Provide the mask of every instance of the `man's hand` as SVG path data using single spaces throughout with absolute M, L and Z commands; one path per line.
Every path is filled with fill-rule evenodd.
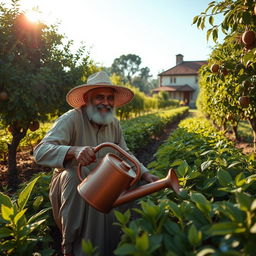
M 154 175 L 149 173 L 150 172 L 146 172 L 142 175 L 141 179 L 144 180 L 149 183 L 159 180 L 159 177 L 158 177 Z
M 88 146 L 83 147 L 79 147 L 71 146 L 66 155 L 65 160 L 68 160 L 74 157 L 78 162 L 79 163 L 84 166 L 89 164 L 92 162 L 96 161 L 96 156 L 94 151 L 92 147 Z

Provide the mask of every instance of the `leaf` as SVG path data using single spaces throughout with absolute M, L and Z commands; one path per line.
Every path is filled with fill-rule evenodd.
M 160 247 L 163 239 L 163 235 L 161 234 L 157 234 L 159 235 L 151 235 L 149 238 L 150 244 L 149 242 L 150 251 L 151 253 Z
M 181 218 L 182 214 L 180 209 L 179 208 L 177 204 L 172 201 L 169 201 L 169 206 L 175 217 L 176 216 L 177 218 Z
M 13 231 L 10 229 L 6 227 L 2 227 L 1 229 L 0 227 L 0 238 L 4 238 L 9 237 L 13 235 Z
M 137 249 L 139 249 L 141 251 L 145 251 L 149 248 L 149 244 L 148 233 L 146 232 L 142 232 L 144 233 L 140 236 L 137 236 L 136 239 L 135 244 Z
M 213 153 L 215 153 L 215 151 L 213 150 L 208 150 L 200 154 L 202 156 Z
M 204 248 L 198 252 L 197 255 L 198 256 L 203 256 L 214 255 L 215 251 L 216 253 L 215 249 L 211 248 Z
M 220 169 L 217 174 L 218 179 L 220 184 L 223 186 L 227 186 L 233 183 L 233 180 L 231 176 L 227 171 Z
M 244 185 L 245 183 L 246 185 L 246 181 L 245 176 L 243 172 L 239 173 L 235 178 L 235 185 L 238 187 L 240 187 Z
M 44 198 L 43 196 L 37 196 L 34 201 L 33 203 L 33 207 L 34 209 L 38 209 L 42 202 L 43 202 Z
M 235 222 L 223 222 L 219 223 L 213 224 L 209 230 L 210 235 L 224 235 L 238 233 L 242 233 L 246 231 L 246 228 L 242 226 Z
M 25 213 L 27 209 L 24 209 L 19 212 L 18 213 L 14 218 L 14 223 L 16 226 L 19 220 Z
M 201 232 L 197 230 L 195 225 L 193 224 L 192 224 L 189 229 L 188 232 L 188 239 L 191 245 L 193 246 L 197 246 L 201 244 L 202 236 L 202 232 Z
M 210 23 L 213 27 L 214 20 L 214 17 L 212 16 L 210 16 L 209 19 L 209 25 Z
M 91 241 L 89 240 L 87 240 L 87 241 L 83 239 L 82 242 L 82 246 L 83 252 L 89 255 L 94 255 L 95 251 L 96 251 L 96 247 L 94 248 Z
M 212 29 L 208 29 L 207 31 L 206 38 L 208 42 L 209 40 L 209 38 L 212 32 Z
M 218 38 L 218 30 L 215 28 L 214 27 L 212 34 L 213 40 L 216 44 L 216 42 Z
M 23 227 L 27 229 L 27 235 L 32 232 L 44 222 L 45 222 L 45 219 L 41 219 L 43 220 L 40 220 L 31 224 L 28 224 Z
M 194 25 L 197 21 L 199 16 L 195 16 L 193 19 L 192 25 L 193 23 Z
M 229 169 L 239 164 L 241 164 L 241 162 L 240 161 L 236 161 L 234 162 L 227 167 Z
M 204 195 L 196 192 L 193 192 L 191 196 L 191 200 L 196 204 L 197 208 L 203 212 L 208 215 L 210 213 L 211 209 L 211 203 L 206 199 Z
M 31 216 L 27 223 L 30 224 L 31 224 L 36 220 L 42 216 L 44 215 L 42 214 L 44 214 L 48 211 L 52 209 L 51 207 L 43 209 L 42 210 L 35 214 Z
M 14 209 L 12 208 L 7 207 L 9 206 L 1 205 L 1 210 L 2 218 L 7 221 L 11 222 L 14 212 Z
M 28 200 L 32 190 L 35 184 L 40 177 L 41 176 L 38 176 L 29 183 L 27 185 L 19 195 L 18 200 L 18 205 L 21 211 L 24 208 Z
M 180 165 L 179 166 L 177 169 L 177 173 L 178 173 L 180 177 L 184 177 L 188 171 L 189 170 L 189 166 L 187 162 L 185 160 L 181 162 L 183 163 Z
M 13 204 L 10 197 L 1 192 L 0 193 L 0 204 L 3 205 L 8 206 L 9 208 L 13 207 Z
M 130 244 L 126 244 L 128 243 L 124 244 L 123 244 L 117 248 L 114 252 L 116 255 L 135 255 L 133 254 L 137 252 L 137 250 L 134 245 Z
M 120 223 L 121 225 L 125 225 L 127 224 L 129 220 L 131 215 L 129 210 L 128 210 L 123 214 L 120 212 L 116 210 L 114 212 L 116 218 Z
M 236 200 L 239 205 L 240 209 L 244 211 L 249 211 L 251 207 L 252 201 L 253 201 L 252 197 L 245 193 L 236 193 Z
M 168 234 L 173 235 L 178 234 L 180 232 L 180 228 L 178 224 L 169 220 L 168 219 L 165 223 L 164 228 L 167 232 Z
M 213 161 L 214 160 L 208 160 L 204 162 L 201 164 L 201 170 L 203 171 L 207 169 L 211 164 Z

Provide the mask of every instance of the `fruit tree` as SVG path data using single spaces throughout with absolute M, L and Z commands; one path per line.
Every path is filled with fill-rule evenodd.
M 58 33 L 57 26 L 55 25 L 48 26 L 40 22 L 33 23 L 27 20 L 26 16 L 20 9 L 18 4 L 19 0 L 13 0 L 11 7 L 7 8 L 2 2 L 0 6 L 0 69 L 0 123 L 12 133 L 12 140 L 8 147 L 8 172 L 10 180 L 16 178 L 17 171 L 16 164 L 16 156 L 17 148 L 21 139 L 25 136 L 28 129 L 34 131 L 39 128 L 40 121 L 45 121 L 50 114 L 58 114 L 68 109 L 64 99 L 66 93 L 71 87 L 84 81 L 90 73 L 94 72 L 95 67 L 85 52 L 85 47 L 81 46 L 75 54 L 71 52 L 72 41 L 63 44 L 65 37 Z
M 217 124 L 225 126 L 227 122 L 231 123 L 235 131 L 239 120 L 245 119 L 249 121 L 252 127 L 254 134 L 254 143 L 256 143 L 256 55 L 256 17 L 255 8 L 256 4 L 254 0 L 235 1 L 227 0 L 221 1 L 213 1 L 209 4 L 207 9 L 199 15 L 195 17 L 193 22 L 199 28 L 204 29 L 206 21 L 209 22 L 210 28 L 207 32 L 207 40 L 211 35 L 215 42 L 217 42 L 219 29 L 226 35 L 222 44 L 217 44 L 210 57 L 208 66 L 203 67 L 201 71 L 201 80 L 200 85 L 201 91 L 198 102 L 198 107 Z M 223 21 L 218 25 L 214 24 L 214 17 L 219 14 L 223 14 Z

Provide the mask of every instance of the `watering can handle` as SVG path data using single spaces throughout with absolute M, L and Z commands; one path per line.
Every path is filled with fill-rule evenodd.
M 138 182 L 141 176 L 141 171 L 140 164 L 131 156 L 124 150 L 120 147 L 113 143 L 105 142 L 93 148 L 93 150 L 95 153 L 101 149 L 101 148 L 106 147 L 111 147 L 115 149 L 120 153 L 131 161 L 136 167 L 136 176 L 134 180 L 132 181 L 130 185 L 132 186 L 133 185 L 137 182 Z M 83 179 L 81 175 L 81 169 L 82 165 L 80 163 L 78 166 L 77 173 L 80 180 L 83 181 Z

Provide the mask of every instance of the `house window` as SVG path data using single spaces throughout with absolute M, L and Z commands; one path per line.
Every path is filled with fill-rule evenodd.
M 170 83 L 176 83 L 176 77 L 170 77 Z

